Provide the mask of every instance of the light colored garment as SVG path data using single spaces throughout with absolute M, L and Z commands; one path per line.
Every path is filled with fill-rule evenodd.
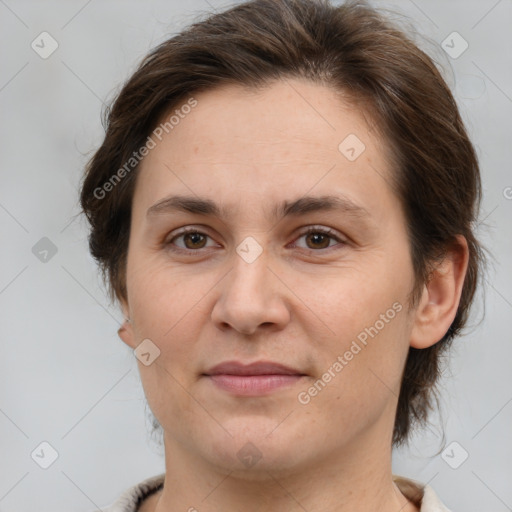
M 140 503 L 146 498 L 152 494 L 159 491 L 163 485 L 165 474 L 161 474 L 147 479 L 136 485 L 128 489 L 120 496 L 118 500 L 107 508 L 102 508 L 103 512 L 137 512 Z M 413 480 L 397 475 L 393 475 L 393 480 L 403 494 L 420 507 L 420 512 L 452 512 L 442 504 L 432 488 L 417 481 Z
M 446 506 L 442 504 L 432 487 L 425 485 L 420 482 L 397 475 L 393 475 L 393 479 L 398 488 L 400 489 L 401 493 L 414 503 L 420 508 L 420 512 L 451 512 Z

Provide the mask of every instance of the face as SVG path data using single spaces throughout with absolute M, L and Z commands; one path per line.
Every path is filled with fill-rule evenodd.
M 300 80 L 279 81 L 258 93 L 231 85 L 196 95 L 197 105 L 150 151 L 141 164 L 134 196 L 127 266 L 127 300 L 123 307 L 131 320 L 121 336 L 134 350 L 144 340 L 159 349 L 159 357 L 146 356 L 152 364 L 138 363 L 147 401 L 164 430 L 165 442 L 196 460 L 231 470 L 292 469 L 361 449 L 377 438 L 389 445 L 402 371 L 408 351 L 411 326 L 407 301 L 414 282 L 404 213 L 388 182 L 391 171 L 385 145 L 358 110 L 325 86 Z

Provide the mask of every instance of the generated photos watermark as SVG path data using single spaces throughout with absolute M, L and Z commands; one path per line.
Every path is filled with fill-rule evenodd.
M 373 338 L 379 334 L 395 317 L 403 308 L 401 302 L 395 302 L 385 313 L 381 314 L 374 324 L 361 331 L 357 336 L 357 341 L 353 340 L 349 349 L 345 351 L 343 355 L 339 355 L 322 376 L 318 379 L 306 390 L 299 392 L 297 396 L 298 402 L 303 405 L 309 404 L 313 398 L 319 394 L 349 363 L 358 354 L 368 345 L 369 338 Z
M 155 139 L 162 140 L 164 133 L 168 134 L 191 112 L 192 108 L 196 107 L 198 103 L 196 99 L 192 97 L 178 109 L 177 109 L 169 116 L 168 120 L 158 125 L 147 138 L 146 143 L 136 151 L 133 152 L 131 157 L 100 187 L 95 188 L 93 194 L 96 199 L 101 200 L 106 197 L 107 193 L 111 192 L 117 184 L 119 184 L 123 178 L 133 170 L 150 151 L 156 147 L 157 143 Z

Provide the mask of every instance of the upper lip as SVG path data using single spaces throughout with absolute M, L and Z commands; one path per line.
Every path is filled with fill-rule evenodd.
M 298 370 L 288 367 L 279 363 L 268 361 L 263 361 L 246 364 L 236 361 L 226 361 L 211 368 L 205 372 L 205 375 L 218 375 L 220 374 L 248 376 L 253 375 L 274 375 L 278 374 L 283 375 L 305 375 Z

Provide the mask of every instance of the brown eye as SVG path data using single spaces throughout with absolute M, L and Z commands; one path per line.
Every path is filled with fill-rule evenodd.
M 343 248 L 346 244 L 345 240 L 336 232 L 329 228 L 311 226 L 298 237 L 294 243 L 294 247 L 298 247 L 304 250 L 315 251 L 320 251 L 325 249 L 338 248 Z
M 314 232 L 306 235 L 306 242 L 309 248 L 314 249 L 323 249 L 329 247 L 331 237 L 330 236 L 320 232 Z
M 186 251 L 197 251 L 204 248 L 210 248 L 216 245 L 209 235 L 193 229 L 190 229 L 177 234 L 169 240 L 166 244 L 170 249 Z
M 206 236 L 200 233 L 195 232 L 189 233 L 182 235 L 186 248 L 190 249 L 194 249 L 203 248 L 206 244 Z

